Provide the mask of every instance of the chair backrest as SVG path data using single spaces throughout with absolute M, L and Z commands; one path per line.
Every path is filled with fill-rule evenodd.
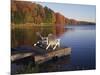
M 52 44 L 52 45 L 56 43 L 56 38 L 53 34 L 49 34 L 48 37 L 48 43 Z
M 42 43 L 48 45 L 48 37 L 42 37 Z

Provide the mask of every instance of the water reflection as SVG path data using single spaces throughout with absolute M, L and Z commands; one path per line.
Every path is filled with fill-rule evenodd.
M 70 62 L 70 55 L 68 56 L 64 56 L 56 60 L 57 61 L 51 60 L 40 65 L 40 72 L 51 72 L 64 71 L 65 68 L 64 67 L 65 64 L 69 64 Z
M 12 48 L 23 45 L 31 45 L 35 43 L 38 39 L 37 35 L 36 37 L 36 32 L 40 32 L 42 36 L 46 36 L 51 33 L 57 36 L 57 37 L 61 36 L 61 33 L 62 35 L 65 31 L 64 30 L 64 25 L 46 25 L 48 26 L 44 25 L 43 26 L 39 25 L 35 26 L 37 25 L 33 26 L 35 25 L 18 25 L 20 26 L 16 25 L 18 26 L 14 25 L 16 26 L 12 26 L 11 33 L 11 44 Z

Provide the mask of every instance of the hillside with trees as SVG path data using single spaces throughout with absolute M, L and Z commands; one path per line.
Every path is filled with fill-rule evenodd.
M 61 24 L 72 25 L 76 25 L 87 24 L 85 25 L 90 24 L 96 24 L 94 23 L 82 21 L 78 21 L 74 19 L 70 19 L 66 17 L 58 12 L 55 12 L 51 9 L 45 6 L 44 8 L 42 5 L 36 3 L 24 1 L 16 1 L 12 0 L 11 5 L 11 20 L 12 24 L 23 24 L 27 23 L 40 24 Z

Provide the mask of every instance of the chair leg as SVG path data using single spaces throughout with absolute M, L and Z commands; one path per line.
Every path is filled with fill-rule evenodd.
M 47 45 L 46 50 L 50 47 L 50 44 L 48 44 L 48 47 Z
M 55 50 L 58 44 L 57 42 L 53 49 L 54 50 Z

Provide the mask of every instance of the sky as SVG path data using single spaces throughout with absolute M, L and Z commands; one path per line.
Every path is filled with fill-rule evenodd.
M 65 16 L 66 17 L 71 19 L 75 19 L 81 21 L 87 21 L 92 22 L 96 22 L 96 6 L 94 5 L 86 5 L 72 4 L 64 4 L 60 3 L 62 4 L 58 3 L 54 3 L 42 2 L 37 2 L 37 3 L 42 5 L 44 8 L 46 6 L 52 9 L 53 11 L 58 12 Z

